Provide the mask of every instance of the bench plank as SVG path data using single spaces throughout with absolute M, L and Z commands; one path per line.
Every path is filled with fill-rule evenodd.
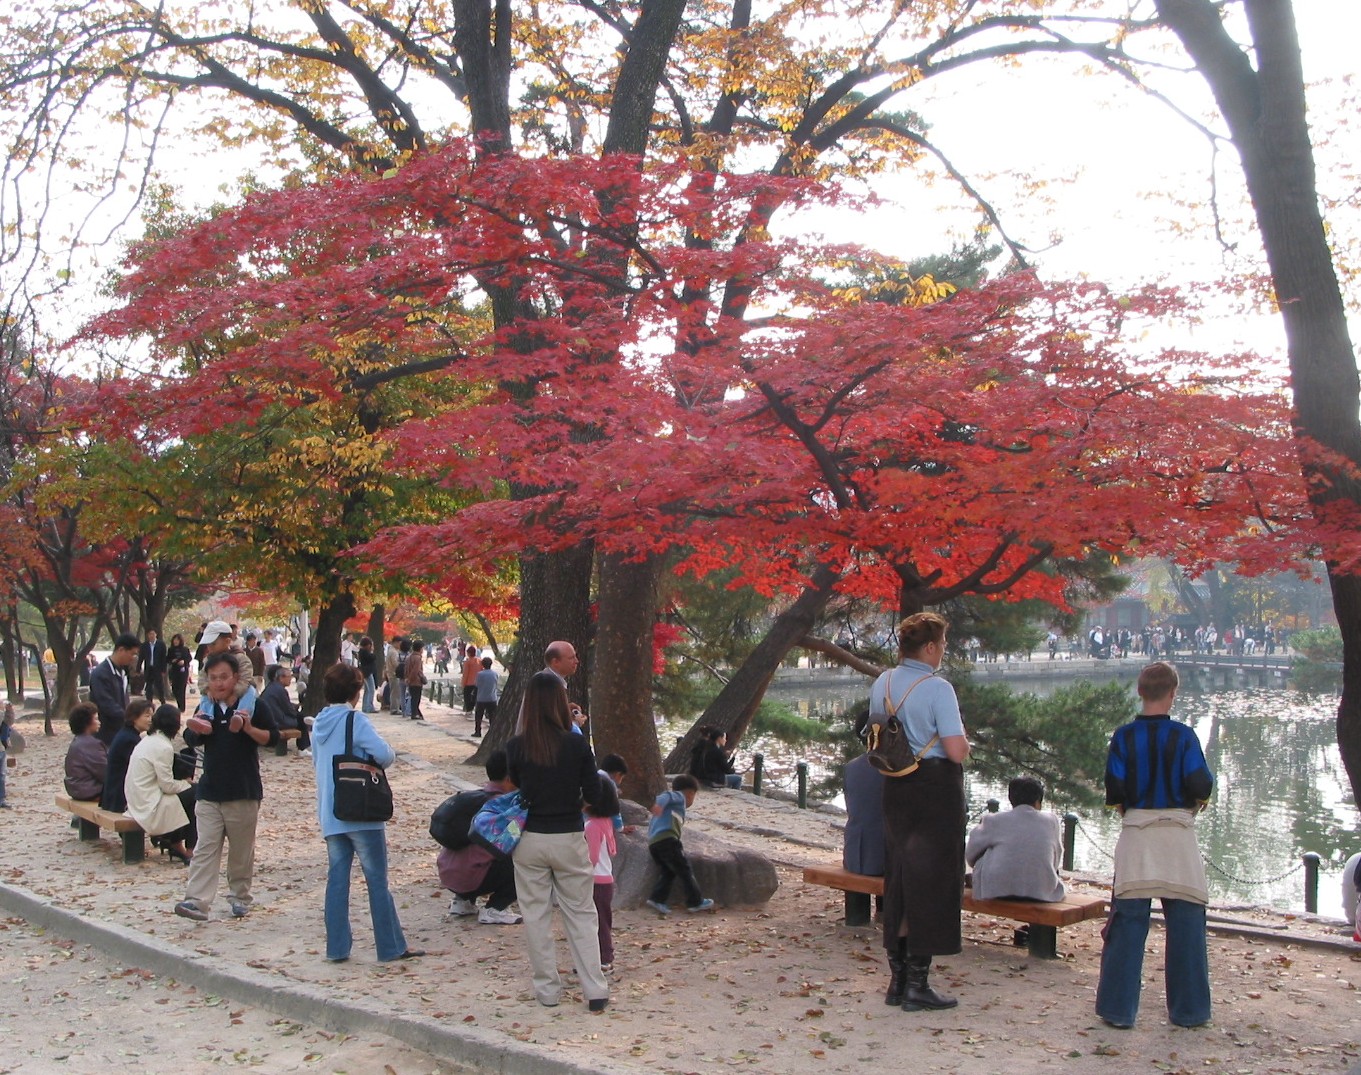
M 1041 958 L 1056 958 L 1056 928 L 1105 916 L 1107 897 L 1082 893 L 1067 893 L 1063 901 L 1049 902 L 973 898 L 971 890 L 965 888 L 961 902 L 962 910 L 1028 923 L 1032 926 L 1029 943 L 1031 954 Z M 869 896 L 883 896 L 884 878 L 853 873 L 839 866 L 813 865 L 804 867 L 803 876 L 805 882 L 846 892 L 847 924 L 857 926 L 869 925 Z
M 100 829 L 108 829 L 118 834 L 122 843 L 124 864 L 131 864 L 143 861 L 145 857 L 145 834 L 141 827 L 134 819 L 102 809 L 97 801 L 75 800 L 65 793 L 55 795 L 55 805 L 80 819 L 80 839 L 87 842 L 100 839 Z

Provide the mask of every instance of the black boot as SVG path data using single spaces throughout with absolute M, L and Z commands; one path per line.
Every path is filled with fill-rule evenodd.
M 929 986 L 928 980 L 931 956 L 910 955 L 906 962 L 906 986 L 902 1001 L 903 1011 L 938 1010 L 956 1007 L 958 1001 L 954 997 L 939 993 Z
M 890 971 L 890 982 L 885 995 L 885 1004 L 892 1006 L 900 1006 L 903 999 L 907 969 L 907 956 L 905 948 L 905 942 L 899 941 L 896 951 L 888 951 L 888 960 Z

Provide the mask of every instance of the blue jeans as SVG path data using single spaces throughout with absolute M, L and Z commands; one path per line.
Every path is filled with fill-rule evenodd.
M 1212 1017 L 1206 936 L 1206 906 L 1185 900 L 1166 898 L 1161 900 L 1165 921 L 1165 984 L 1168 1015 L 1174 1024 L 1187 1027 L 1200 1026 Z M 1151 899 L 1113 899 L 1111 914 L 1103 931 L 1104 941 L 1095 1013 L 1108 1022 L 1124 1026 L 1133 1026 L 1139 1006 L 1143 960 L 1150 916 Z
M 326 936 L 326 959 L 333 960 L 349 958 L 353 940 L 349 917 L 349 904 L 351 869 L 354 856 L 358 855 L 368 891 L 370 911 L 378 959 L 382 961 L 396 959 L 408 950 L 388 884 L 385 828 L 352 831 L 325 837 L 328 853 L 328 871 L 324 905 Z
M 362 705 L 362 711 L 365 713 L 375 712 L 375 701 L 376 685 L 373 677 L 371 675 L 364 678 L 364 691 Z

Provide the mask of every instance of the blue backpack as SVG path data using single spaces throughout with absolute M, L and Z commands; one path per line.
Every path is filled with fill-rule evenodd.
M 497 858 L 510 858 L 522 836 L 528 813 L 529 805 L 518 790 L 490 798 L 474 816 L 468 832 L 469 840 L 485 849 Z

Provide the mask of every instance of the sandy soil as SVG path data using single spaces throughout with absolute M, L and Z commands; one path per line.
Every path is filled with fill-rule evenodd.
M 263 754 L 265 789 L 256 870 L 256 909 L 248 919 L 231 921 L 220 901 L 210 922 L 193 924 L 170 913 L 182 893 L 183 870 L 155 853 L 139 866 L 122 865 L 116 839 L 82 845 L 52 803 L 68 738 L 44 739 L 37 717 L 21 722 L 30 749 L 9 772 L 11 811 L 0 812 L 0 877 L 81 914 L 139 930 L 169 946 L 210 954 L 387 1011 L 421 1014 L 512 1038 L 568 1060 L 663 1073 L 711 1072 L 723 1066 L 795 1075 L 865 1072 L 868 1065 L 908 1061 L 916 1071 L 1305 1072 L 1344 1072 L 1361 1057 L 1361 952 L 1286 944 L 1294 934 L 1338 939 L 1337 928 L 1269 913 L 1233 913 L 1279 935 L 1261 939 L 1211 937 L 1214 1023 L 1193 1032 L 1169 1026 L 1162 1006 L 1161 932 L 1152 937 L 1141 1020 L 1132 1032 L 1108 1029 L 1091 1015 L 1100 946 L 1097 922 L 1062 930 L 1059 961 L 1034 961 L 1010 944 L 1012 923 L 966 915 L 964 953 L 938 962 L 933 981 L 961 997 L 954 1012 L 907 1014 L 882 1004 L 885 966 L 877 932 L 842 927 L 840 894 L 802 885 L 798 865 L 839 859 L 839 819 L 737 792 L 704 793 L 690 817 L 696 829 L 766 851 L 780 866 L 781 888 L 766 907 L 660 920 L 649 911 L 616 911 L 616 962 L 611 1008 L 602 1016 L 589 1016 L 576 993 L 555 1010 L 534 1003 L 519 929 L 446 918 L 448 899 L 435 874 L 436 849 L 426 830 L 430 812 L 451 790 L 451 776 L 472 782 L 481 775 L 462 763 L 474 750 L 463 715 L 431 705 L 429 726 L 382 716 L 378 725 L 404 756 L 391 775 L 400 810 L 389 829 L 392 885 L 409 943 L 428 949 L 427 958 L 394 966 L 375 963 L 360 877 L 354 886 L 355 957 L 345 966 L 324 963 L 320 903 L 326 852 L 316 829 L 310 761 Z M 0 923 L 0 1072 L 105 1072 L 121 1061 L 184 1073 L 235 1068 L 263 1072 L 449 1072 L 458 1057 L 436 1058 L 379 1035 L 339 1036 L 277 1018 L 258 1006 L 206 995 L 11 919 Z

